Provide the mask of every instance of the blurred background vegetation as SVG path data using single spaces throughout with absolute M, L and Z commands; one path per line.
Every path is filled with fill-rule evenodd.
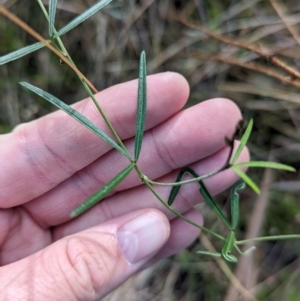
M 191 92 L 187 107 L 213 97 L 225 97 L 234 100 L 240 107 L 246 120 L 254 118 L 255 129 L 251 136 L 249 146 L 253 159 L 262 160 L 270 159 L 292 165 L 298 170 L 295 174 L 266 170 L 250 170 L 250 174 L 260 185 L 262 192 L 259 197 L 248 189 L 242 192 L 241 216 L 238 238 L 280 234 L 299 233 L 300 215 L 300 182 L 299 178 L 300 158 L 300 103 L 299 92 L 300 82 L 297 71 L 300 65 L 300 4 L 295 1 L 255 0 L 250 1 L 238 0 L 114 0 L 110 5 L 61 38 L 79 68 L 99 90 L 137 77 L 139 53 L 144 49 L 147 53 L 149 74 L 165 71 L 177 71 L 184 75 L 190 84 Z M 251 256 L 240 259 L 238 264 L 228 266 L 209 257 L 199 257 L 194 253 L 208 245 L 204 237 L 200 237 L 190 248 L 171 258 L 165 260 L 129 280 L 125 284 L 105 298 L 105 300 L 190 300 L 225 300 L 300 300 L 299 271 L 300 241 L 277 241 L 257 244 L 257 251 Z M 80 86 L 76 77 L 66 65 L 59 65 L 56 56 L 43 49 L 0 67 L 0 133 L 5 134 L 22 122 L 28 122 L 55 110 L 49 103 L 22 90 L 18 84 L 20 80 L 29 82 L 53 94 L 68 103 L 73 103 L 87 96 Z M 9 9 L 45 37 L 48 37 L 48 27 L 36 1 L 0 0 L 0 4 Z M 5 18 L 0 15 L 0 56 L 36 41 Z M 56 27 L 58 30 L 97 1 L 95 0 L 59 0 Z M 206 226 L 222 232 L 222 227 L 207 207 L 200 203 L 199 208 L 204 214 Z M 286 72 L 274 58 L 295 70 Z M 226 198 L 227 192 L 217 198 L 227 208 Z M 237 289 L 236 277 L 246 290 Z M 257 299 L 247 297 L 246 289 Z

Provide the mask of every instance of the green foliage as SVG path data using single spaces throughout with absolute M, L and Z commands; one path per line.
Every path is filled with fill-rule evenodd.
M 102 0 L 98 2 L 83 13 L 77 17 L 67 25 L 58 31 L 57 35 L 54 37 L 58 36 L 61 36 L 68 32 L 79 25 L 92 16 L 107 5 L 113 0 Z
M 55 18 L 56 12 L 57 0 L 49 0 L 49 37 L 51 38 L 53 36 L 55 25 Z
M 136 123 L 135 149 L 135 153 L 134 157 L 135 161 L 137 161 L 139 157 L 142 145 L 142 142 L 145 125 L 146 113 L 147 97 L 146 92 L 147 94 L 146 72 L 146 55 L 144 51 L 141 53 L 140 60 L 139 74 L 138 95 L 138 99 Z
M 81 214 L 99 202 L 106 196 L 118 185 L 126 178 L 135 166 L 135 164 L 133 163 L 129 165 L 111 180 L 92 195 L 83 203 L 79 206 L 71 213 L 71 217 L 75 217 Z
M 0 65 L 6 64 L 7 63 L 18 59 L 28 54 L 40 49 L 44 47 L 44 44 L 40 42 L 39 42 L 32 45 L 27 46 L 15 51 L 8 54 L 4 55 L 0 57 Z
M 42 90 L 28 83 L 24 82 L 20 82 L 20 84 L 38 95 L 42 97 L 69 115 L 82 124 L 91 131 L 100 137 L 106 142 L 108 143 L 114 148 L 125 156 L 128 156 L 126 152 L 114 141 L 105 133 L 99 128 L 84 116 L 80 113 L 75 110 L 74 109 L 57 98 L 49 93 Z
M 239 145 L 233 157 L 231 162 L 233 166 L 235 164 L 240 156 L 241 153 L 247 143 L 251 133 L 253 126 L 253 119 L 251 119 L 248 124 L 246 129 L 242 137 Z
M 77 17 L 68 24 L 61 29 L 54 35 L 54 39 L 63 35 L 79 25 L 86 20 L 103 8 L 113 0 L 101 0 L 93 6 Z M 45 45 L 39 42 L 29 46 L 23 48 L 13 52 L 0 57 L 0 66 L 14 60 L 18 59 L 28 54 L 44 47 Z M 48 19 L 49 25 L 49 34 L 52 33 L 50 36 L 51 38 L 53 33 L 54 27 L 55 10 L 56 1 L 52 1 L 50 8 L 51 15 Z

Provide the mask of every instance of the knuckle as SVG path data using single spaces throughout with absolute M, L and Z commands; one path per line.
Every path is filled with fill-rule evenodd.
M 104 290 L 109 286 L 109 282 L 114 272 L 114 266 L 113 262 L 116 262 L 113 252 L 115 248 L 109 244 L 105 246 L 99 244 L 94 240 L 90 238 L 79 236 L 68 239 L 66 247 L 66 256 L 72 270 L 72 275 L 69 279 L 69 283 L 79 300 L 93 300 L 97 297 L 97 292 Z

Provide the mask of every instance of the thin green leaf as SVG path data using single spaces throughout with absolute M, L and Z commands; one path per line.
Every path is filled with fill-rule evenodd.
M 139 157 L 142 145 L 142 142 L 145 125 L 146 111 L 147 96 L 146 71 L 146 56 L 145 51 L 142 51 L 140 58 L 139 71 L 138 95 L 137 115 L 136 118 L 136 127 L 135 146 L 135 150 L 134 154 L 135 161 L 137 161 Z
M 300 235 L 298 234 L 288 234 L 286 235 L 279 235 L 273 236 L 259 237 L 242 240 L 236 241 L 236 244 L 239 245 L 248 244 L 248 243 L 264 241 L 280 240 L 295 239 L 299 239 L 300 237 Z
M 181 186 L 177 185 L 179 186 L 173 186 L 170 193 L 168 200 L 168 205 L 171 206 L 172 206 L 173 203 L 179 191 Z M 177 181 L 176 179 L 176 182 L 179 182 L 180 180 Z
M 91 7 L 83 13 L 77 17 L 68 24 L 58 31 L 57 35 L 60 36 L 66 33 L 71 30 L 90 17 L 98 11 L 104 7 L 112 1 L 113 0 L 102 0 L 100 1 Z
M 235 163 L 239 157 L 249 138 L 252 130 L 253 124 L 253 119 L 251 119 L 248 124 L 246 129 L 242 137 L 239 145 L 231 161 L 232 166 Z
M 252 190 L 258 194 L 260 193 L 260 190 L 256 183 L 246 174 L 242 171 L 234 166 L 233 168 L 232 166 L 233 171 L 236 172 L 239 177 L 243 179 L 250 188 L 252 188 Z
M 72 211 L 71 216 L 71 217 L 75 217 L 79 215 L 93 206 L 97 203 L 99 202 L 106 196 L 119 184 L 127 177 L 134 167 L 136 163 L 132 163 L 123 170 L 118 174 L 111 180 L 96 192 L 92 195 L 84 202 L 80 205 L 74 210 Z
M 235 229 L 238 223 L 239 217 L 239 195 L 237 192 L 237 190 L 242 189 L 245 187 L 245 182 L 242 180 L 237 181 L 232 187 L 230 191 L 231 210 L 232 229 Z
M 81 23 L 111 2 L 113 0 L 103 0 L 101 1 L 100 1 L 89 9 L 87 10 L 61 29 L 54 37 L 60 36 L 66 33 Z M 2 65 L 15 60 L 35 51 L 44 47 L 45 45 L 41 42 L 39 42 L 32 45 L 27 46 L 15 51 L 0 57 L 0 65 Z M 52 27 L 49 22 L 49 35 L 50 33 L 50 28 Z M 54 25 L 54 21 L 53 19 L 53 23 Z
M 235 235 L 233 231 L 230 231 L 230 232 L 221 251 L 222 257 L 229 262 L 231 262 L 235 263 L 238 261 L 236 257 L 233 255 L 231 253 L 234 247 L 235 241 Z
M 253 246 L 248 249 L 244 251 L 243 251 L 238 247 L 237 242 L 236 240 L 235 243 L 234 247 L 238 252 L 241 255 L 246 256 L 252 253 L 257 249 L 255 248 L 257 247 Z
M 90 130 L 100 137 L 118 151 L 130 159 L 129 155 L 113 140 L 99 128 L 84 116 L 54 96 L 28 83 L 24 82 L 20 82 L 20 86 L 21 85 L 32 91 L 38 95 L 42 97 L 48 101 L 71 116 Z
M 236 167 L 251 167 L 266 168 L 270 168 L 284 170 L 294 172 L 296 171 L 295 168 L 291 167 L 291 166 L 279 163 L 274 162 L 260 161 L 252 161 L 248 162 L 244 162 L 233 165 Z
M 44 45 L 42 42 L 38 42 L 38 43 L 33 44 L 22 48 L 18 50 L 12 52 L 0 57 L 0 65 L 6 64 L 7 63 L 11 61 L 13 61 L 26 55 L 44 47 Z
M 173 203 L 181 187 L 180 185 L 176 186 L 173 186 L 170 193 L 168 200 L 168 204 L 170 207 Z M 177 183 L 177 182 L 181 181 L 181 180 L 183 176 L 186 171 L 185 168 L 182 168 L 179 172 L 175 182 Z
M 183 167 L 179 172 L 177 177 L 175 183 L 180 182 L 182 178 L 185 173 L 188 173 L 195 178 L 198 178 L 199 176 L 194 170 L 188 167 Z M 173 203 L 181 187 L 181 185 L 177 185 L 179 186 L 173 186 L 170 193 L 168 200 L 168 204 L 170 207 Z
M 52 37 L 53 35 L 55 23 L 55 19 L 56 11 L 57 0 L 49 0 L 49 36 Z
M 198 181 L 200 185 L 200 189 L 199 190 L 204 199 L 209 205 L 212 209 L 224 223 L 230 230 L 231 228 L 231 226 L 229 222 L 223 213 L 221 209 L 214 200 L 213 198 L 204 184 L 202 180 Z
M 196 251 L 196 254 L 202 255 L 206 255 L 214 257 L 222 257 L 222 254 L 217 252 L 205 251 Z

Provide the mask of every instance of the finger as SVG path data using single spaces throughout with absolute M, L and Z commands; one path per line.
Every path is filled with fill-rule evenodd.
M 2 298 L 6 300 L 62 300 L 67 301 L 86 300 L 97 300 L 103 297 L 141 268 L 167 241 L 170 233 L 169 222 L 161 212 L 153 209 L 136 211 L 85 231 L 65 238 L 56 242 L 45 249 L 24 259 L 1 268 L 0 273 L 0 286 Z
M 43 118 L 17 127 L 14 132 L 0 137 L 0 163 L 1 167 L 0 180 L 0 191 L 1 195 L 0 206 L 4 208 L 15 206 L 26 202 L 44 193 L 106 153 L 111 149 L 109 145 L 62 111 L 58 111 Z M 146 129 L 150 129 L 168 118 L 181 109 L 188 97 L 188 85 L 185 79 L 178 74 L 169 72 L 147 77 L 148 89 L 148 100 Z M 133 136 L 135 131 L 135 120 L 137 101 L 137 80 L 129 82 L 112 87 L 96 95 L 98 101 L 122 139 L 127 139 Z M 107 133 L 110 134 L 102 118 L 90 99 L 86 99 L 72 106 L 83 114 Z
M 225 136 L 231 137 L 237 123 L 241 118 L 240 111 L 234 103 L 225 99 L 214 99 L 200 104 L 177 114 L 151 131 L 146 131 L 140 159 L 138 163 L 139 168 L 151 179 L 159 178 L 175 169 L 191 164 L 215 153 L 225 146 Z M 26 208 L 39 223 L 46 226 L 60 224 L 70 219 L 70 212 L 114 176 L 127 164 L 125 159 L 116 152 L 112 151 L 89 166 L 68 179 L 49 192 L 27 204 Z M 134 171 L 115 189 L 119 191 L 141 185 L 141 181 Z M 134 146 L 134 138 L 125 142 L 130 151 Z M 226 157 L 223 162 L 218 161 L 219 167 L 224 164 Z M 118 206 L 124 207 L 122 201 Z
M 11 209 L 1 209 L 0 212 L 0 251 L 0 267 L 28 256 L 44 248 L 53 242 L 52 231 L 48 228 L 45 229 L 38 225 L 26 210 L 22 206 Z
M 146 208 L 155 208 L 164 212 L 169 219 L 174 218 L 174 214 L 164 207 L 146 186 L 139 186 L 139 187 L 114 194 L 95 206 L 90 210 L 78 217 L 60 226 L 53 229 L 53 238 L 58 239 L 65 236 L 82 230 L 115 217 L 137 209 Z M 186 212 L 198 203 L 203 201 L 203 197 L 199 194 L 199 187 L 198 183 L 191 183 L 186 185 L 181 186 L 180 190 L 172 206 L 176 210 L 180 213 Z M 232 185 L 238 180 L 238 177 L 230 168 L 212 177 L 205 180 L 205 184 L 212 195 L 215 195 L 226 189 Z M 189 165 L 194 170 L 200 175 L 203 175 L 222 166 L 227 158 L 229 149 L 225 148 L 215 154 L 205 159 Z M 162 199 L 167 200 L 172 187 L 153 186 Z M 176 170 L 157 180 L 163 182 L 174 182 L 177 176 L 178 170 Z M 249 154 L 246 150 L 241 153 L 239 161 L 244 162 L 249 160 Z
M 171 256 L 178 253 L 183 250 L 189 247 L 195 240 L 195 239 L 199 237 L 200 233 L 200 229 L 188 223 L 180 218 L 176 218 L 170 221 L 171 230 L 169 238 L 165 245 L 161 248 L 157 254 L 144 264 L 140 270 L 143 270 L 155 264 L 160 260 Z M 203 220 L 202 216 L 198 210 L 193 208 L 183 214 L 186 218 L 201 226 L 203 225 Z
M 175 218 L 170 222 L 171 228 L 171 232 L 169 238 L 167 242 L 157 254 L 147 262 L 147 266 L 151 265 L 160 260 L 168 257 L 181 251 L 185 249 L 194 242 L 196 238 L 200 235 L 200 229 L 188 223 L 180 218 Z M 199 211 L 193 208 L 183 214 L 185 217 L 197 224 L 203 226 L 203 218 Z

